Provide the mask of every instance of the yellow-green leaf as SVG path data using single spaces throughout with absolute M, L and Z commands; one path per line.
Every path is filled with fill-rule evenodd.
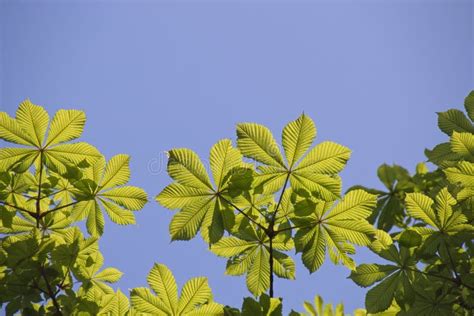
M 289 168 L 292 168 L 295 163 L 300 159 L 309 148 L 314 140 L 316 136 L 316 128 L 313 121 L 309 117 L 304 114 L 302 114 L 299 118 L 294 121 L 290 122 L 283 130 L 282 137 L 282 145 L 284 149 Z
M 75 110 L 59 110 L 54 116 L 51 123 L 48 135 L 46 142 L 46 147 L 48 147 L 60 143 L 69 141 L 77 138 L 81 136 L 86 119 L 86 115 L 83 111 Z
M 24 100 L 20 105 L 16 113 L 16 118 L 20 126 L 27 134 L 31 139 L 31 143 L 33 143 L 36 147 L 40 148 L 42 146 L 48 126 L 49 122 L 49 116 L 43 107 L 35 105 L 28 100 Z

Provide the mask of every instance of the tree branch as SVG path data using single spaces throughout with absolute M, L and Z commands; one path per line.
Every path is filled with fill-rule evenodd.
M 274 286 L 273 263 L 273 239 L 278 233 L 278 231 L 275 231 L 274 228 L 277 213 L 281 204 L 284 193 L 288 184 L 289 178 L 291 174 L 291 171 L 288 171 L 280 196 L 274 211 L 271 218 L 268 229 L 267 229 L 266 233 L 269 238 L 269 250 L 270 254 L 269 258 L 270 270 L 270 284 L 269 295 L 271 299 L 274 294 Z
M 269 294 L 270 298 L 273 298 L 274 294 L 274 288 L 273 284 L 274 284 L 273 265 L 274 264 L 273 259 L 273 237 L 275 236 L 271 236 L 269 241 L 270 253 L 270 257 L 269 261 L 270 265 L 270 285 Z
M 47 211 L 40 214 L 40 218 L 42 218 L 51 213 L 67 207 L 69 207 L 79 203 L 81 201 L 74 201 L 76 202 L 69 203 L 55 208 Z
M 0 201 L 0 203 L 2 203 L 6 206 L 8 206 L 27 213 L 33 217 L 36 218 L 37 214 L 35 212 L 29 211 L 23 208 L 13 205 L 10 204 L 4 201 Z
M 291 173 L 292 172 L 288 171 L 283 187 L 277 204 L 271 220 L 272 225 L 274 225 L 276 216 L 280 205 L 281 205 L 282 199 L 285 191 L 288 184 L 289 178 Z
M 458 282 L 462 284 L 462 282 L 460 276 L 457 271 L 456 268 L 454 261 L 452 257 L 446 241 L 447 240 L 444 240 L 444 244 L 447 252 L 450 263 L 452 267 L 453 273 L 454 271 L 455 278 Z
M 52 300 L 53 304 L 56 309 L 56 314 L 61 316 L 63 315 L 61 311 L 60 306 L 56 298 L 56 293 L 52 290 L 51 285 L 50 285 L 44 272 L 44 267 L 41 267 L 40 272 L 46 284 L 47 288 L 48 295 Z

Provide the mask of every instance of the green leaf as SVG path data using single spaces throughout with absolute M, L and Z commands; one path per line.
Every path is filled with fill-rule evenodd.
M 153 315 L 162 316 L 168 316 L 169 314 L 167 311 L 166 307 L 162 301 L 157 297 L 153 295 L 149 289 L 145 288 L 135 288 L 131 290 L 130 297 L 131 302 L 133 306 L 137 311 L 142 312 L 149 313 Z
M 212 245 L 211 246 L 210 250 L 215 254 L 222 257 L 230 257 L 235 256 L 243 252 L 253 246 L 255 243 L 240 239 L 236 237 L 228 237 L 220 239 L 220 241 Z
M 167 311 L 174 313 L 178 304 L 178 291 L 176 282 L 174 277 L 172 273 L 165 265 L 159 264 L 155 264 L 151 270 L 147 278 L 147 282 L 153 290 L 158 296 L 161 300 L 166 308 Z
M 81 136 L 86 119 L 85 113 L 83 111 L 75 110 L 59 110 L 54 116 L 51 122 L 50 128 L 46 142 L 46 147 L 65 142 L 75 139 Z
M 302 114 L 297 120 L 291 122 L 283 128 L 282 141 L 282 145 L 284 149 L 289 168 L 291 169 L 296 162 L 300 159 L 309 148 L 314 140 L 316 136 L 316 129 L 313 121 L 306 115 Z
M 35 105 L 30 102 L 30 100 L 24 100 L 20 105 L 16 113 L 16 119 L 22 130 L 24 130 L 30 138 L 30 143 L 39 148 L 42 146 L 46 132 L 49 122 L 49 116 L 47 112 L 40 106 Z
M 94 278 L 96 280 L 110 283 L 114 283 L 116 282 L 122 277 L 123 273 L 117 269 L 113 268 L 106 268 L 100 272 L 95 275 Z
M 201 224 L 206 214 L 213 203 L 213 200 L 209 199 L 207 200 L 203 200 L 185 207 L 179 212 L 175 214 L 170 224 L 169 230 L 171 235 L 172 240 L 189 240 L 194 237 L 201 226 Z
M 295 236 L 296 246 L 297 251 L 303 251 L 302 258 L 303 263 L 308 270 L 312 273 L 319 269 L 324 262 L 326 255 L 326 235 L 324 230 L 319 225 L 309 231 L 303 229 L 298 231 Z
M 326 249 L 328 249 L 331 260 L 336 264 L 340 262 L 352 269 L 354 265 L 353 261 L 348 255 L 353 254 L 355 250 L 351 243 L 359 245 L 370 245 L 373 236 L 376 232 L 372 225 L 367 222 L 365 218 L 369 216 L 376 203 L 376 196 L 368 193 L 360 189 L 350 191 L 336 206 L 331 209 L 332 203 L 317 202 L 314 212 L 309 216 L 301 218 L 293 218 L 297 227 L 300 226 L 295 236 L 295 241 L 297 252 L 302 252 L 302 259 L 304 264 L 311 273 L 315 271 L 323 264 L 325 257 Z
M 362 264 L 357 266 L 356 270 L 352 271 L 350 277 L 354 282 L 360 286 L 365 287 L 371 286 L 373 284 L 385 278 L 398 269 L 396 268 L 398 267 L 391 265 L 367 264 Z
M 259 248 L 255 254 L 255 258 L 250 266 L 246 281 L 248 289 L 256 296 L 259 296 L 263 293 L 269 288 L 270 284 L 269 278 L 270 272 L 269 257 L 269 253 L 261 248 Z
M 435 207 L 436 215 L 441 227 L 445 227 L 449 220 L 453 214 L 453 207 L 458 202 L 454 198 L 449 192 L 447 188 L 443 188 L 436 196 L 436 203 Z
M 242 307 L 242 316 L 263 316 L 262 308 L 261 307 L 259 303 L 254 299 L 250 297 L 244 298 L 244 299 Z
M 472 122 L 473 121 L 474 123 L 474 91 L 471 91 L 467 97 L 465 99 L 464 105 L 468 115 Z
M 178 308 L 178 314 L 184 314 L 193 311 L 197 307 L 201 305 L 209 302 L 212 298 L 212 292 L 208 284 L 207 278 L 201 277 L 197 277 L 189 280 L 185 283 L 182 289 L 181 294 L 179 301 Z
M 66 173 L 68 165 L 76 165 L 84 161 L 85 161 L 91 164 L 102 157 L 99 151 L 93 146 L 87 143 L 83 142 L 78 142 L 78 143 L 58 145 L 44 150 L 44 154 L 47 166 L 53 170 L 57 170 L 61 173 Z
M 38 155 L 38 152 L 35 150 L 27 148 L 0 148 L 0 170 L 15 170 L 18 172 L 23 172 L 27 170 L 31 166 Z
M 147 201 L 147 195 L 144 190 L 138 187 L 132 186 L 122 186 L 100 193 L 100 196 L 108 199 L 123 207 L 128 210 L 139 210 L 143 208 Z
M 383 164 L 377 169 L 377 173 L 378 177 L 386 187 L 386 188 L 390 190 L 393 189 L 395 181 L 397 180 L 395 170 L 390 166 L 386 164 Z
M 285 167 L 279 148 L 269 129 L 262 125 L 251 123 L 242 123 L 237 125 L 237 135 L 238 139 L 237 141 L 238 147 L 244 156 L 255 160 L 267 165 L 278 167 Z
M 289 256 L 283 253 L 276 251 L 274 251 L 273 262 L 273 272 L 279 277 L 292 280 L 295 279 L 295 264 L 292 258 Z
M 222 316 L 226 315 L 224 312 L 223 306 L 219 304 L 214 302 L 210 302 L 210 303 L 200 306 L 194 310 L 186 314 L 186 316 Z
M 365 303 L 368 313 L 374 313 L 381 312 L 389 308 L 391 304 L 394 297 L 395 292 L 398 286 L 398 282 L 399 274 L 395 273 L 376 286 L 371 289 L 367 292 Z
M 24 145 L 29 145 L 34 146 L 35 143 L 32 140 L 30 135 L 22 129 L 20 124 L 15 119 L 10 117 L 6 112 L 0 112 L 0 138 L 8 142 Z
M 255 253 L 257 252 L 258 247 L 254 247 L 244 251 L 240 254 L 228 260 L 226 268 L 225 274 L 230 275 L 237 276 L 242 275 L 248 271 L 255 257 Z
M 425 154 L 430 162 L 434 163 L 434 164 L 442 166 L 452 164 L 456 161 L 460 159 L 460 155 L 451 151 L 451 143 L 447 142 L 448 143 L 442 143 L 437 145 L 431 150 L 426 149 Z
M 351 155 L 351 151 L 346 147 L 330 141 L 326 141 L 315 146 L 301 161 L 295 170 L 297 171 L 301 171 L 324 174 L 335 174 L 341 172 Z
M 209 244 L 217 242 L 221 239 L 224 233 L 224 226 L 223 211 L 222 213 L 223 208 L 221 205 L 221 199 L 214 199 L 212 203 L 209 204 L 209 208 L 204 217 L 202 222 L 201 233 L 202 238 Z
M 474 134 L 468 133 L 460 133 L 453 131 L 451 138 L 451 150 L 455 153 L 466 159 L 472 159 L 474 156 Z
M 330 219 L 341 220 L 353 220 L 364 219 L 368 217 L 372 212 L 376 205 L 376 195 L 370 194 L 362 190 L 353 190 L 346 194 L 341 202 L 336 205 L 330 212 L 326 218 L 326 220 Z
M 228 173 L 235 168 L 241 166 L 242 162 L 242 156 L 239 151 L 239 150 L 233 147 L 231 140 L 227 139 L 223 139 L 217 143 L 211 148 L 210 155 L 210 165 L 213 176 L 214 181 L 218 190 L 223 188 L 225 186 Z
M 316 198 L 321 199 L 325 201 L 333 201 L 340 197 L 341 191 L 341 183 L 340 179 L 331 177 L 331 176 L 309 172 L 305 172 L 295 171 L 290 178 L 291 185 L 294 190 L 306 190 L 312 193 Z
M 428 224 L 434 227 L 438 227 L 439 226 L 434 212 L 432 206 L 434 203 L 432 199 L 420 193 L 408 193 L 405 200 L 406 204 L 407 212 L 412 217 L 422 220 Z
M 185 283 L 181 292 L 181 297 L 178 298 L 178 289 L 173 275 L 169 269 L 164 265 L 160 264 L 155 264 L 150 273 L 147 279 L 149 285 L 157 295 L 156 297 L 148 288 L 136 288 L 131 290 L 131 300 L 133 308 L 139 312 L 149 313 L 155 315 L 187 315 L 204 316 L 208 315 L 223 316 L 223 310 L 222 306 L 216 303 L 212 302 L 212 293 L 206 278 L 202 277 L 194 278 Z
M 455 167 L 448 168 L 444 170 L 444 171 L 448 180 L 449 181 L 454 184 L 460 184 L 465 187 L 474 187 L 474 163 L 462 161 Z
M 417 247 L 421 245 L 422 241 L 422 236 L 415 231 L 413 230 L 406 230 L 401 233 L 401 234 L 398 240 L 399 244 L 403 246 L 408 248 L 413 247 Z
M 133 213 L 134 212 L 124 209 L 117 205 L 106 200 L 102 199 L 100 199 L 100 201 L 107 213 L 110 219 L 115 223 L 120 225 L 124 225 L 135 224 L 135 217 Z
M 189 149 L 182 148 L 180 149 L 173 149 L 169 151 L 168 170 L 168 174 L 179 183 L 188 186 L 204 190 L 209 189 L 213 189 L 204 166 L 196 153 Z
M 130 173 L 129 164 L 130 158 L 128 155 L 120 154 L 111 158 L 108 162 L 103 177 L 100 182 L 100 185 L 103 191 L 104 190 L 114 187 L 124 185 L 129 181 L 130 177 Z
M 117 305 L 117 315 L 122 316 L 122 315 L 126 315 L 129 312 L 130 306 L 128 298 L 122 293 L 120 289 L 118 289 L 116 293 Z
M 467 119 L 465 115 L 462 111 L 455 109 L 451 109 L 445 112 L 438 113 L 438 125 L 441 130 L 445 133 L 450 136 L 454 132 L 452 131 L 461 132 L 474 133 L 474 127 L 471 122 Z
M 188 186 L 185 186 L 178 183 L 172 183 L 164 188 L 160 194 L 156 196 L 156 200 L 163 206 L 170 209 L 181 209 L 194 203 L 199 200 L 210 196 L 209 190 L 205 190 Z
M 99 236 L 103 234 L 104 224 L 104 218 L 102 212 L 98 203 L 94 200 L 84 201 L 76 204 L 71 215 L 74 220 L 81 220 L 87 217 L 86 227 L 88 232 L 93 236 Z

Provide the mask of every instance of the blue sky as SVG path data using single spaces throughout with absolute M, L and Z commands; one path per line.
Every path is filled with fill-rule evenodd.
M 269 126 L 279 138 L 282 127 L 304 111 L 313 118 L 318 129 L 318 141 L 332 140 L 350 147 L 354 153 L 342 175 L 345 189 L 355 184 L 380 187 L 375 175 L 379 164 L 396 162 L 413 170 L 416 163 L 424 160 L 423 150 L 446 139 L 436 127 L 436 112 L 452 107 L 461 108 L 464 96 L 473 88 L 473 3 L 469 1 L 242 1 L 69 1 L 4 1 L 0 2 L 0 109 L 13 115 L 18 104 L 26 98 L 45 106 L 51 114 L 59 108 L 85 109 L 88 119 L 83 139 L 95 145 L 109 158 L 117 153 L 131 154 L 132 184 L 144 187 L 152 199 L 170 180 L 164 171 L 164 151 L 174 147 L 190 147 L 206 159 L 210 146 L 221 138 L 235 138 L 235 124 L 244 121 L 257 122 Z M 113 265 L 126 273 L 118 285 L 122 290 L 145 285 L 146 274 L 155 262 L 164 263 L 172 269 L 179 283 L 193 276 L 207 275 L 218 302 L 240 306 L 242 296 L 248 296 L 244 278 L 224 276 L 225 260 L 211 254 L 202 240 L 169 243 L 168 225 L 173 212 L 164 209 L 152 200 L 137 216 L 138 226 L 121 227 L 108 222 L 100 245 L 108 265 Z M 365 291 L 346 279 L 350 271 L 327 262 L 317 273 L 309 275 L 297 258 L 297 281 L 277 280 L 275 293 L 284 297 L 285 309 L 302 309 L 302 303 L 317 294 L 332 302 L 344 301 L 348 310 L 363 306 Z M 369 262 L 375 258 L 366 251 L 362 251 L 355 257 L 358 263 Z

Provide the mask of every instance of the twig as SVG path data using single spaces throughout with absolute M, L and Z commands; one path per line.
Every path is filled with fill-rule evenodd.
M 2 203 L 6 206 L 8 206 L 27 213 L 33 217 L 36 218 L 37 214 L 35 212 L 29 211 L 25 209 L 18 206 L 12 205 L 4 201 L 0 201 L 0 203 Z
M 76 202 L 69 203 L 55 208 L 47 211 L 40 214 L 40 218 L 42 218 L 51 213 L 59 210 L 64 208 L 72 206 L 80 202 L 81 201 L 74 201 Z
M 221 195 L 219 194 L 218 196 L 224 200 L 227 203 L 234 208 L 240 213 L 242 214 L 248 219 L 260 228 L 266 232 L 267 230 L 268 229 L 256 221 L 243 211 L 233 203 Z
M 61 316 L 63 315 L 61 311 L 60 306 L 56 298 L 56 293 L 52 290 L 51 286 L 48 281 L 46 275 L 45 275 L 43 267 L 41 267 L 40 272 L 46 284 L 48 293 L 47 292 L 48 296 L 52 299 L 53 304 L 56 309 L 57 313 L 56 314 Z

